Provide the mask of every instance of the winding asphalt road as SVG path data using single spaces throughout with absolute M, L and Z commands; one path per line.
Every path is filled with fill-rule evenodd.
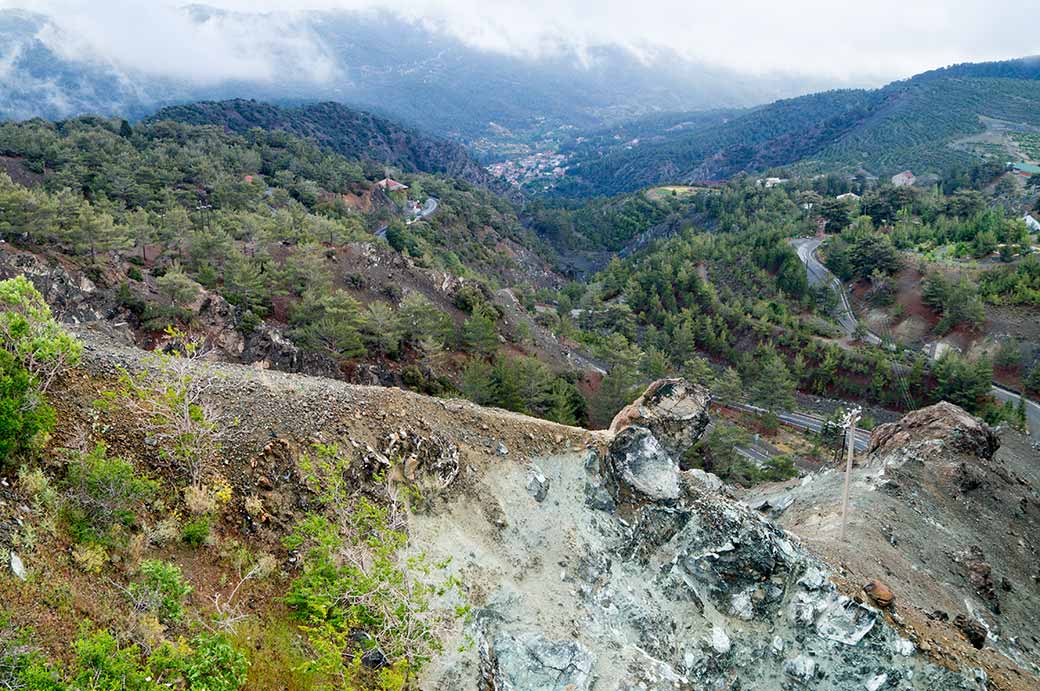
M 792 412 L 782 412 L 777 414 L 777 418 L 785 425 L 806 431 L 819 433 L 822 429 L 826 419 L 817 416 L 804 413 Z M 856 429 L 855 450 L 861 452 L 866 450 L 869 444 L 871 434 L 869 430 Z M 765 414 L 767 410 L 747 404 L 727 404 L 729 407 L 757 414 Z
M 798 238 L 791 241 L 801 261 L 805 264 L 810 285 L 828 285 L 838 296 L 842 311 L 838 318 L 838 322 L 850 337 L 855 332 L 858 322 L 851 307 L 843 284 L 817 259 L 816 252 L 823 240 L 815 238 Z M 1027 398 L 1026 403 L 1026 416 L 1027 428 L 1031 436 L 1040 436 L 1040 404 Z M 1018 393 L 993 382 L 991 392 L 994 398 L 1004 402 L 1011 402 L 1017 405 L 1020 397 Z M 877 335 L 867 331 L 864 340 L 875 345 L 880 344 L 881 340 Z
M 426 218 L 433 214 L 438 209 L 439 200 L 433 197 L 428 197 L 425 202 L 424 205 L 417 216 L 411 220 L 406 222 L 406 225 L 410 225 L 418 221 Z
M 805 264 L 810 284 L 814 286 L 827 285 L 835 292 L 839 300 L 839 313 L 836 320 L 850 338 L 855 335 L 858 323 L 846 293 L 839 279 L 830 272 L 817 258 L 816 251 L 822 242 L 821 238 L 799 238 L 792 241 L 800 259 Z M 882 340 L 876 335 L 868 331 L 863 335 L 863 340 L 874 345 L 880 345 Z
M 418 221 L 426 218 L 433 214 L 438 209 L 439 200 L 433 197 L 428 197 L 418 215 L 414 218 L 406 222 L 406 225 L 410 225 Z M 374 233 L 375 236 L 385 240 L 389 224 L 384 222 Z

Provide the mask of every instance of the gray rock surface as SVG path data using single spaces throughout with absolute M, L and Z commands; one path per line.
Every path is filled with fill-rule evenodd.
M 481 648 L 482 663 L 487 675 L 485 680 L 495 691 L 556 691 L 563 689 L 578 691 L 590 691 L 594 682 L 592 673 L 593 657 L 584 647 L 574 641 L 564 640 L 556 641 L 548 639 L 538 632 L 526 632 L 515 635 L 505 632 L 498 632 L 491 641 L 485 640 Z
M 700 384 L 693 384 L 681 378 L 659 379 L 652 383 L 638 399 L 617 414 L 610 425 L 610 430 L 616 434 L 633 425 L 641 426 L 649 429 L 668 453 L 678 460 L 697 440 L 709 422 L 708 409 L 711 400 L 710 391 Z
M 843 596 L 828 579 L 828 568 L 755 511 L 713 492 L 699 481 L 682 482 L 674 462 L 648 428 L 630 425 L 618 433 L 605 453 L 568 454 L 531 459 L 553 488 L 550 501 L 530 502 L 531 466 L 500 464 L 480 481 L 480 489 L 456 500 L 444 513 L 415 516 L 412 539 L 432 556 L 452 554 L 454 574 L 481 594 L 472 621 L 457 631 L 458 640 L 474 639 L 473 649 L 449 654 L 432 662 L 423 677 L 423 688 L 450 688 L 462 691 L 570 689 L 588 691 L 821 688 L 859 691 L 874 683 L 879 688 L 951 690 L 983 688 L 970 672 L 958 673 L 940 668 L 917 656 L 913 644 L 900 638 L 875 610 Z M 500 527 L 490 525 L 479 507 L 493 502 L 501 513 Z
M 625 427 L 616 437 L 609 451 L 609 461 L 619 486 L 652 500 L 662 501 L 678 499 L 679 493 L 679 466 L 649 429 L 639 426 Z
M 972 454 L 981 459 L 991 459 L 1000 445 L 1000 440 L 994 431 L 987 424 L 956 405 L 944 401 L 908 414 L 897 422 L 885 424 L 878 427 L 872 433 L 868 453 L 885 453 L 927 440 L 942 440 L 950 449 Z
M 540 502 L 544 501 L 548 494 L 550 486 L 550 481 L 537 466 L 532 465 L 528 475 L 527 488 L 528 492 L 536 501 Z
M 13 551 L 11 551 L 9 562 L 10 568 L 13 575 L 23 581 L 27 579 L 27 570 L 22 559 Z

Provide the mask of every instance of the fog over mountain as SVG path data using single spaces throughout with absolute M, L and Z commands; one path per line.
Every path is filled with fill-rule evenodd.
M 203 98 L 248 97 L 282 101 L 332 99 L 371 109 L 443 134 L 471 141 L 503 129 L 546 131 L 559 126 L 587 127 L 651 112 L 752 105 L 838 84 L 871 82 L 869 74 L 885 70 L 880 64 L 868 70 L 861 64 L 840 75 L 818 65 L 763 55 L 759 23 L 737 13 L 712 14 L 673 32 L 690 18 L 688 5 L 655 8 L 654 30 L 618 2 L 592 7 L 580 2 L 548 7 L 407 2 L 389 7 L 362 2 L 261 3 L 259 7 L 223 1 L 221 7 L 125 2 L 23 2 L 0 2 L 0 79 L 4 83 L 0 114 L 9 117 L 60 117 L 87 112 L 140 116 L 160 105 Z M 738 51 L 712 49 L 712 21 L 745 24 L 749 42 Z M 674 11 L 679 22 L 659 22 L 660 14 Z

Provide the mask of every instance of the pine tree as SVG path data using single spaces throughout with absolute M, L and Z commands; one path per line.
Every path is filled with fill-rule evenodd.
M 751 388 L 752 402 L 772 413 L 790 409 L 794 407 L 794 399 L 795 383 L 788 369 L 778 355 L 773 354 L 761 360 L 756 379 Z
M 490 357 L 498 349 L 498 338 L 495 323 L 488 314 L 486 309 L 477 309 L 470 318 L 465 321 L 462 332 L 463 341 L 466 348 L 472 352 L 482 357 Z
M 392 357 L 398 355 L 402 334 L 398 317 L 390 306 L 382 302 L 373 302 L 368 307 L 363 329 L 366 344 L 371 352 Z
M 553 384 L 550 392 L 549 407 L 546 413 L 546 418 L 565 425 L 578 425 L 576 406 L 573 397 L 574 391 L 572 386 L 562 379 L 557 379 Z
M 722 402 L 737 403 L 744 401 L 744 387 L 738 371 L 732 367 L 727 367 L 722 374 L 716 381 L 712 388 L 714 396 Z
M 711 386 L 714 379 L 714 372 L 706 359 L 702 357 L 694 355 L 685 361 L 681 369 L 682 376 L 692 383 Z
M 1024 380 L 1024 386 L 1029 391 L 1040 393 L 1040 362 L 1039 362 L 1033 366 Z
M 181 307 L 193 301 L 200 291 L 201 287 L 184 272 L 180 265 L 175 263 L 165 274 L 156 280 L 158 290 L 167 297 L 171 305 Z
M 603 428 L 610 424 L 615 414 L 623 407 L 632 401 L 639 394 L 634 390 L 637 379 L 635 372 L 627 366 L 620 365 L 614 367 L 604 378 L 599 388 L 591 398 L 589 406 L 590 423 L 596 427 Z

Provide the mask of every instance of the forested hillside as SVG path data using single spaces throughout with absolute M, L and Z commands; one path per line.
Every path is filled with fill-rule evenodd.
M 598 397 L 591 402 L 590 418 L 602 424 L 638 383 L 676 371 L 697 380 L 712 379 L 719 397 L 776 410 L 791 406 L 794 390 L 847 399 L 858 398 L 901 410 L 946 398 L 990 418 L 1018 420 L 1019 412 L 1000 407 L 987 397 L 994 366 L 989 352 L 1001 351 L 1000 366 L 1015 376 L 1040 375 L 1034 350 L 1019 337 L 1000 334 L 968 358 L 952 354 L 932 364 L 917 349 L 849 347 L 833 322 L 838 303 L 829 288 L 812 287 L 790 239 L 815 233 L 822 218 L 835 235 L 825 247 L 828 264 L 841 278 L 861 287 L 871 306 L 882 307 L 899 299 L 896 275 L 916 262 L 901 252 L 965 252 L 987 259 L 998 255 L 1003 265 L 978 272 L 978 283 L 931 270 L 926 274 L 924 312 L 940 338 L 950 331 L 976 334 L 965 342 L 985 339 L 983 303 L 1029 305 L 1036 301 L 1036 269 L 1025 224 L 967 186 L 947 196 L 886 185 L 867 191 L 858 202 L 835 199 L 827 188 L 843 178 L 828 176 L 767 189 L 743 177 L 716 188 L 656 196 L 641 192 L 582 204 L 547 205 L 531 209 L 534 228 L 560 244 L 582 241 L 617 250 L 645 233 L 649 239 L 581 284 L 570 284 L 547 300 L 559 307 L 555 327 L 612 366 Z M 993 173 L 976 181 L 978 188 L 990 184 Z M 963 175 L 942 182 L 953 187 Z
M 566 179 L 555 187 L 558 194 L 612 194 L 654 184 L 725 179 L 737 173 L 796 165 L 800 171 L 861 170 L 884 177 L 909 168 L 917 174 L 940 173 L 951 166 L 966 166 L 988 155 L 1005 160 L 1011 153 L 967 145 L 968 139 L 989 129 L 1012 128 L 1029 132 L 1040 127 L 1040 83 L 1034 58 L 1025 60 L 960 66 L 925 74 L 875 90 L 832 91 L 781 101 L 737 115 L 728 120 L 684 130 L 667 127 L 653 136 L 645 132 L 642 141 L 614 140 L 600 136 L 570 146 L 574 158 Z
M 238 136 L 220 128 L 163 121 L 131 126 L 126 121 L 83 118 L 53 124 L 38 120 L 0 125 L 0 157 L 8 174 L 0 174 L 1 274 L 14 275 L 30 270 L 44 285 L 61 286 L 63 300 L 89 320 L 105 314 L 145 347 L 164 341 L 169 330 L 199 333 L 228 357 L 372 383 L 396 384 L 432 393 L 461 392 L 483 402 L 493 389 L 502 406 L 573 422 L 583 418 L 584 401 L 568 379 L 577 375 L 552 339 L 533 340 L 530 321 L 509 322 L 498 303 L 515 299 L 499 293 L 507 286 L 529 294 L 529 286 L 558 286 L 559 280 L 543 257 L 551 252 L 521 226 L 509 201 L 457 179 L 421 174 L 401 176 L 409 188 L 392 192 L 372 183 L 384 170 L 331 152 L 286 132 L 251 129 Z M 439 202 L 431 216 L 406 222 L 409 205 L 433 198 Z
M 251 100 L 235 99 L 224 101 L 200 102 L 163 108 L 147 118 L 149 122 L 171 120 L 196 125 L 218 125 L 231 132 L 242 134 L 253 128 L 285 131 L 314 141 L 323 147 L 348 158 L 363 159 L 393 166 L 407 172 L 441 173 L 485 186 L 490 181 L 487 172 L 471 158 L 462 146 L 419 132 L 378 116 L 331 102 L 288 108 Z

